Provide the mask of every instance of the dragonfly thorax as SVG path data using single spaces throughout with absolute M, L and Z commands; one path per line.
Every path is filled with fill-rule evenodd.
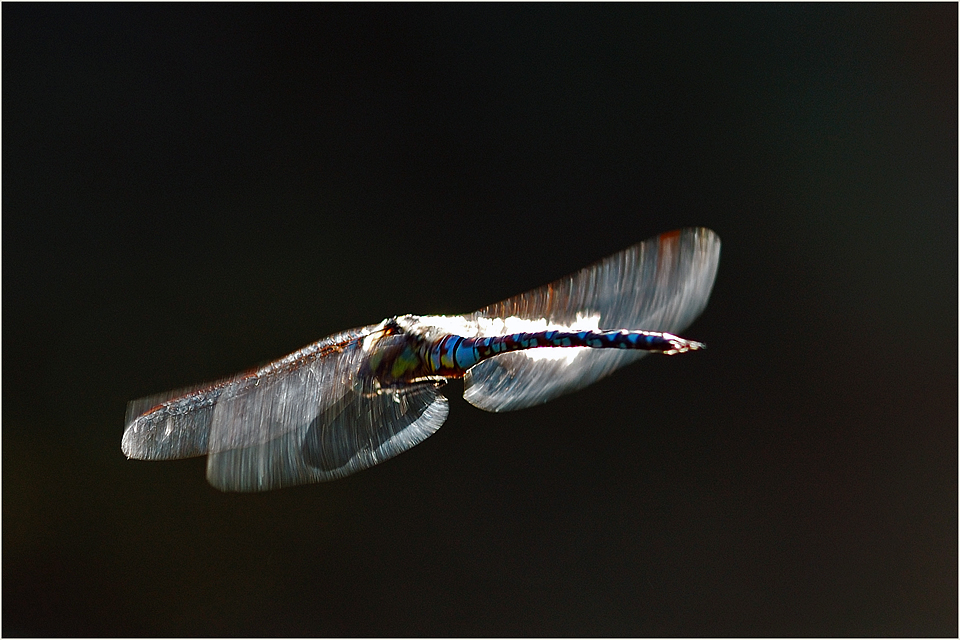
M 367 383 L 380 388 L 389 388 L 420 382 L 443 382 L 444 378 L 428 365 L 429 338 L 413 329 L 412 315 L 386 319 L 377 330 L 364 338 L 361 348 L 369 354 L 359 376 Z

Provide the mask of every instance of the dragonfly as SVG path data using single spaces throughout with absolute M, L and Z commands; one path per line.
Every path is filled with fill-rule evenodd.
M 529 408 L 581 389 L 652 352 L 672 355 L 702 349 L 706 345 L 674 335 L 688 327 L 704 310 L 716 277 L 720 251 L 720 238 L 707 228 L 686 228 L 650 238 L 551 283 L 462 316 L 403 315 L 327 337 L 271 363 L 212 383 L 143 398 L 129 403 L 121 450 L 130 458 L 153 460 L 207 456 L 206 472 L 209 483 L 222 491 L 253 492 L 341 478 L 399 455 L 435 433 L 448 417 L 448 401 L 440 390 L 450 380 L 463 379 L 465 401 L 485 411 L 500 412 Z

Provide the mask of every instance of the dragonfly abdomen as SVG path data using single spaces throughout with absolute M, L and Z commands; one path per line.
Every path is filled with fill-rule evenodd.
M 429 344 L 425 363 L 432 372 L 440 376 L 458 377 L 483 360 L 508 352 L 539 348 L 553 348 L 576 347 L 639 350 L 661 352 L 669 355 L 704 348 L 702 343 L 687 340 L 671 334 L 658 332 L 618 330 L 611 331 L 593 330 L 571 331 L 547 330 L 538 332 L 522 332 L 499 336 L 477 337 L 468 338 L 456 335 L 447 335 Z

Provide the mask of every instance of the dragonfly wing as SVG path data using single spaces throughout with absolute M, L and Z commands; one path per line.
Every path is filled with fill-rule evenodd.
M 479 336 L 510 332 L 511 325 L 548 328 L 642 330 L 678 333 L 691 324 L 703 310 L 709 297 L 716 275 L 720 251 L 720 238 L 708 228 L 689 228 L 660 235 L 642 242 L 557 281 L 477 311 L 466 319 L 477 326 Z M 580 348 L 557 348 L 522 351 L 505 354 L 483 362 L 469 370 L 465 376 L 465 399 L 479 408 L 491 411 L 509 411 L 536 405 L 587 386 L 617 369 L 641 358 L 646 353 Z
M 211 384 L 173 391 L 136 400 L 128 404 L 125 432 L 122 441 L 122 450 L 128 457 L 142 459 L 176 459 L 204 455 L 211 451 L 211 430 L 217 410 L 226 399 L 259 398 L 266 387 L 283 394 L 287 405 L 295 404 L 297 394 L 305 393 L 336 363 L 358 366 L 355 357 L 351 360 L 352 345 L 375 329 L 375 325 L 334 335 L 312 344 L 288 356 L 249 373 L 224 379 Z M 266 437 L 261 430 L 251 428 L 248 423 L 247 428 L 228 433 L 220 432 L 213 446 L 243 446 L 249 442 L 257 442 Z M 338 357 L 346 353 L 345 363 Z
M 545 403 L 557 397 L 586 387 L 601 378 L 624 366 L 638 360 L 647 353 L 642 351 L 627 352 L 604 350 L 590 350 L 575 347 L 566 349 L 580 351 L 569 360 L 532 360 L 522 352 L 505 354 L 480 363 L 469 371 L 464 378 L 464 398 L 476 407 L 487 411 L 500 412 L 517 410 Z
M 177 459 L 205 455 L 208 450 L 208 435 L 214 407 L 223 389 L 231 381 L 223 381 L 208 387 L 196 387 L 177 390 L 132 401 L 128 404 L 125 430 L 122 441 L 122 450 L 129 458 L 146 459 Z
M 438 386 L 432 382 L 393 390 L 386 390 L 370 395 L 354 392 L 316 418 L 310 425 L 301 445 L 301 453 L 305 461 L 314 468 L 333 477 L 339 477 L 376 464 L 394 456 L 414 446 L 435 432 L 446 418 L 448 410 L 446 399 L 438 393 Z
M 279 435 L 249 446 L 219 449 L 208 456 L 207 477 L 213 486 L 226 491 L 263 491 L 288 486 L 340 478 L 382 462 L 416 445 L 434 433 L 445 421 L 448 411 L 446 400 L 432 383 L 368 394 L 353 389 L 313 415 L 301 411 L 295 420 L 296 428 L 276 430 Z M 238 421 L 243 424 L 247 407 L 243 403 L 227 402 L 215 415 L 213 432 L 235 429 Z M 264 407 L 259 413 L 259 420 L 287 420 L 283 408 L 278 411 Z
M 357 375 L 369 354 L 361 348 L 362 339 L 380 326 L 373 325 L 332 336 L 249 373 L 198 388 L 155 396 L 130 403 L 122 448 L 129 457 L 148 459 L 169 459 L 208 455 L 207 476 L 212 485 L 226 491 L 257 491 L 342 477 L 385 460 L 412 447 L 436 431 L 446 418 L 448 407 L 435 382 L 417 384 L 394 390 L 363 392 Z

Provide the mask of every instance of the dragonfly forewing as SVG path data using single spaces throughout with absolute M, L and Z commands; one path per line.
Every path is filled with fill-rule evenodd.
M 708 228 L 689 228 L 651 238 L 552 283 L 479 310 L 466 318 L 482 329 L 493 319 L 503 323 L 507 319 L 540 323 L 546 328 L 646 330 L 673 333 L 682 331 L 698 317 L 706 305 L 716 276 L 720 252 L 720 238 Z M 541 404 L 559 396 L 585 387 L 644 356 L 644 352 L 615 352 L 587 349 L 562 350 L 548 349 L 514 352 L 479 364 L 466 374 L 464 396 L 471 404 L 489 411 L 508 411 Z M 559 352 L 555 358 L 542 351 Z

